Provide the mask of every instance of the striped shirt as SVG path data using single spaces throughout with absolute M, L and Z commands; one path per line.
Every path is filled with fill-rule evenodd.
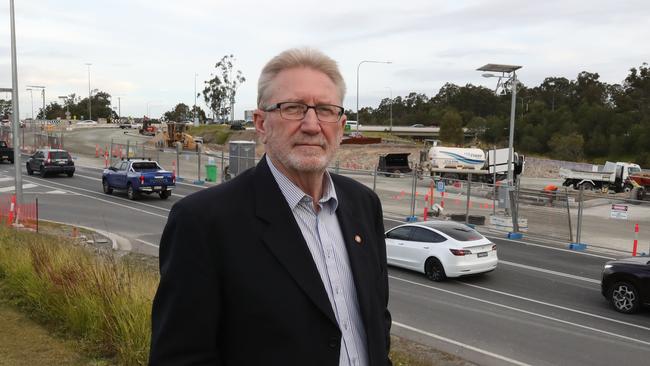
M 338 202 L 334 186 L 329 174 L 326 170 L 324 177 L 322 198 L 318 201 L 319 209 L 318 213 L 314 208 L 313 198 L 306 194 L 275 167 L 270 158 L 266 156 L 267 162 L 273 175 L 292 211 L 294 217 L 299 226 L 323 283 L 342 335 L 339 366 L 364 366 L 368 365 L 365 330 L 359 307 L 356 289 L 345 244 L 336 213 Z

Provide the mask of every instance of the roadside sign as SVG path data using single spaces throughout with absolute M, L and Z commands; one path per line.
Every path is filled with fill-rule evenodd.
M 618 204 L 611 204 L 610 218 L 617 219 L 627 220 L 628 218 L 628 205 Z
M 444 192 L 445 190 L 445 185 L 444 181 L 441 180 L 436 183 L 436 191 L 440 192 Z

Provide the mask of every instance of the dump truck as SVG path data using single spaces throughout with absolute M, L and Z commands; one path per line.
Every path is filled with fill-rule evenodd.
M 390 176 L 394 176 L 398 177 L 401 173 L 410 173 L 412 170 L 408 160 L 409 153 L 389 153 L 381 156 L 380 155 L 377 170 L 379 172 L 383 172 L 384 175 L 388 177 Z
M 630 180 L 630 176 L 641 172 L 641 167 L 637 164 L 625 162 L 608 162 L 600 169 L 591 171 L 574 169 L 560 168 L 559 174 L 560 178 L 564 179 L 563 186 L 571 186 L 575 189 L 594 190 L 592 189 L 607 190 L 612 190 L 617 193 L 629 191 L 634 187 Z

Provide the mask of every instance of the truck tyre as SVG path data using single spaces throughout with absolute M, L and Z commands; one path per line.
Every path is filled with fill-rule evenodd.
M 159 194 L 160 198 L 164 200 L 171 196 L 171 191 L 169 190 L 164 190 L 166 191 L 161 191 Z
M 592 191 L 594 189 L 594 185 L 592 183 L 588 182 L 584 182 L 579 185 L 586 191 Z
M 40 169 L 40 174 L 41 178 L 45 178 L 47 175 L 47 174 L 45 170 L 44 166 L 41 166 Z
M 630 199 L 635 200 L 641 201 L 645 199 L 645 197 L 646 193 L 644 188 L 642 187 L 634 187 L 630 192 Z M 640 203 L 636 202 L 634 203 L 638 204 Z
M 26 170 L 29 176 L 30 174 L 30 176 L 33 175 L 34 171 L 30 168 L 29 163 L 26 163 Z
M 138 192 L 136 192 L 133 188 L 131 184 L 130 183 L 127 187 L 127 195 L 128 199 L 132 200 L 136 200 L 138 197 Z

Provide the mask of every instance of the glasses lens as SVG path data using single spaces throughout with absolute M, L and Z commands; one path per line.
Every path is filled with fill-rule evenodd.
M 342 113 L 342 108 L 332 105 L 321 105 L 315 107 L 316 112 L 319 120 L 325 122 L 336 122 L 339 120 Z
M 281 116 L 286 119 L 298 120 L 303 118 L 307 109 L 306 105 L 299 103 L 283 103 L 280 108 Z

